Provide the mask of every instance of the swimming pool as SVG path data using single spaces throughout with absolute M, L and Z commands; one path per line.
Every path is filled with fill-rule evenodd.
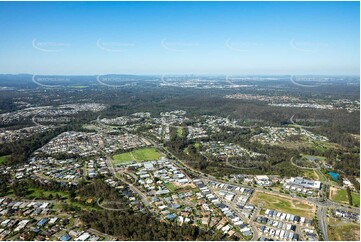
M 338 173 L 332 172 L 328 172 L 328 173 L 334 181 L 337 181 L 337 179 L 339 175 Z

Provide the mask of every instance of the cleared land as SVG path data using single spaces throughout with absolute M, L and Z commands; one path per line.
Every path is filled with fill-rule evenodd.
M 96 130 L 98 127 L 96 125 L 90 124 L 84 124 L 82 127 L 82 128 L 90 130 Z
M 112 156 L 112 161 L 115 165 L 128 163 L 131 161 L 139 162 L 143 161 L 156 160 L 160 158 L 161 154 L 154 148 L 141 148 L 143 149 L 138 149 L 128 152 Z
M 301 200 L 287 197 L 280 195 L 275 195 L 268 193 L 256 191 L 251 200 L 250 203 L 257 205 L 259 203 L 263 204 L 262 209 L 270 209 L 279 211 L 292 214 L 309 218 L 312 218 L 315 212 L 315 206 Z
M 313 160 L 309 158 L 310 156 L 304 156 L 300 158 L 293 158 L 292 161 L 294 164 L 300 167 L 302 167 L 306 169 L 313 169 L 317 168 L 317 166 L 316 161 Z
M 331 187 L 330 190 L 330 199 L 336 202 L 348 204 L 348 198 L 346 190 L 340 189 L 333 187 Z
M 308 170 L 304 169 L 303 172 L 303 176 L 306 178 L 313 180 L 319 180 L 319 177 L 316 171 L 312 170 Z
M 330 241 L 359 241 L 360 239 L 360 226 L 357 224 L 352 223 L 348 223 L 334 219 L 333 218 L 329 220 L 328 224 L 330 224 L 330 228 L 328 230 L 328 237 Z

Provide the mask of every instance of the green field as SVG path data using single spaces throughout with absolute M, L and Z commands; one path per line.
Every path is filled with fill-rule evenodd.
M 309 218 L 313 218 L 315 211 L 315 206 L 307 203 L 300 200 L 272 194 L 260 192 L 256 192 L 252 198 L 251 201 L 252 204 L 256 205 L 259 203 L 263 204 L 262 209 L 271 209 L 279 211 Z
M 156 160 L 160 158 L 161 154 L 154 148 L 141 148 L 143 149 L 139 149 L 124 153 L 116 155 L 115 154 L 112 158 L 113 164 L 117 165 L 118 164 L 125 164 L 130 162 L 131 161 L 139 162 L 143 161 Z
M 28 190 L 28 194 L 25 196 L 29 199 L 40 199 L 49 198 L 47 197 L 51 194 L 54 198 L 57 195 L 61 196 L 59 197 L 68 198 L 69 196 L 70 195 L 66 192 L 62 191 L 51 191 L 43 190 L 39 188 L 31 188 Z
M 183 137 L 184 133 L 184 131 L 182 127 L 178 127 L 177 132 L 177 136 L 179 137 Z
M 355 206 L 359 207 L 360 205 L 360 194 L 355 192 L 351 192 L 352 200 L 352 204 Z
M 169 183 L 164 183 L 165 187 L 171 192 L 173 192 L 177 190 L 177 189 L 173 184 L 168 182 Z
M 342 189 L 337 189 L 337 192 L 331 192 L 330 196 L 331 200 L 336 201 L 334 202 L 344 203 L 348 204 L 348 198 L 346 190 Z
M 0 165 L 1 165 L 11 156 L 9 155 L 3 155 L 5 156 L 0 156 Z
M 323 152 L 327 151 L 328 147 L 323 143 L 318 141 L 313 141 L 313 145 L 312 149 L 313 148 L 322 152 Z

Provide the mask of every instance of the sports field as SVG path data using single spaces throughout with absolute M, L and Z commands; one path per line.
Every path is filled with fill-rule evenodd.
M 112 159 L 113 164 L 117 165 L 118 164 L 123 164 L 127 163 L 131 161 L 140 162 L 145 161 L 156 160 L 160 158 L 161 154 L 154 148 L 140 148 L 142 149 L 137 149 L 129 152 L 118 154 L 113 156 Z
M 314 205 L 303 201 L 298 199 L 288 197 L 281 195 L 276 195 L 268 193 L 256 191 L 252 197 L 250 203 L 256 205 L 260 203 L 263 204 L 262 207 L 264 209 L 270 209 L 292 214 L 295 215 L 302 216 L 308 218 L 313 218 L 316 209 Z

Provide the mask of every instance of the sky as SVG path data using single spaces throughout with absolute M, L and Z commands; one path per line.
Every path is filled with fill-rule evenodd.
M 66 75 L 127 74 L 153 74 L 157 75 L 172 74 L 249 75 L 307 74 L 340 75 L 360 75 L 360 9 L 359 2 L 0 2 L 0 74 L 16 74 L 20 73 Z

